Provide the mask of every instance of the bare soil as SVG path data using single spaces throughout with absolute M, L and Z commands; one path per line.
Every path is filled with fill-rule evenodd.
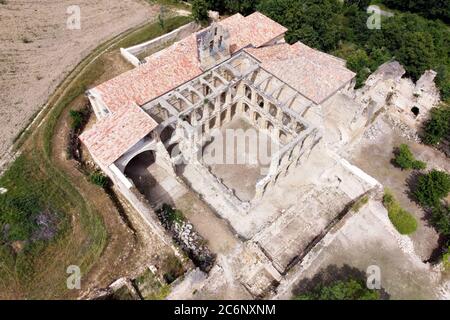
M 430 225 L 428 217 L 424 211 L 414 200 L 410 193 L 410 187 L 408 183 L 414 172 L 410 170 L 402 170 L 394 166 L 391 161 L 394 156 L 393 149 L 403 143 L 407 143 L 416 158 L 427 163 L 427 170 L 434 168 L 450 172 L 450 163 L 443 153 L 431 147 L 414 142 L 409 141 L 402 137 L 380 118 L 379 121 L 382 131 L 375 140 L 364 139 L 359 145 L 353 156 L 352 162 L 392 191 L 402 207 L 415 216 L 418 222 L 418 226 L 417 231 L 410 236 L 414 244 L 414 248 L 416 252 L 424 261 L 428 260 L 437 246 L 439 237 L 434 228 Z
M 0 3 L 0 159 L 12 144 L 14 140 L 34 117 L 67 74 L 84 58 L 101 43 L 131 28 L 155 19 L 160 6 L 150 4 L 143 0 L 131 0 L 127 1 L 117 0 L 80 0 L 75 3 L 81 8 L 81 30 L 71 30 L 67 29 L 68 7 L 74 4 L 71 0 L 43 0 L 37 1 L 7 0 L 5 5 Z

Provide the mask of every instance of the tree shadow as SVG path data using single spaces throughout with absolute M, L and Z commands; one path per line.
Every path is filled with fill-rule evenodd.
M 403 171 L 404 169 L 402 168 L 396 163 L 395 158 L 397 157 L 400 152 L 400 151 L 399 147 L 395 147 L 392 152 L 393 156 L 390 160 L 390 164 L 394 167 Z
M 328 265 L 325 269 L 321 269 L 318 273 L 311 278 L 300 280 L 294 287 L 292 294 L 296 296 L 298 295 L 305 294 L 314 290 L 320 286 L 328 286 L 338 281 L 347 281 L 350 279 L 354 279 L 358 281 L 366 282 L 367 277 L 366 273 L 354 267 L 352 267 L 346 264 L 340 267 L 336 265 Z M 385 291 L 384 287 L 379 290 L 380 295 L 380 299 L 384 300 L 388 300 L 391 296 Z
M 409 200 L 415 203 L 420 206 L 420 204 L 417 199 L 417 198 L 414 193 L 417 188 L 418 181 L 420 177 L 425 174 L 418 171 L 413 171 L 410 175 L 405 181 L 407 188 L 405 192 Z
M 437 245 L 430 255 L 429 259 L 422 261 L 425 263 L 429 263 L 432 265 L 436 265 L 440 263 L 442 259 L 442 256 L 446 253 L 448 248 L 450 244 L 450 237 L 439 234 L 438 244 Z

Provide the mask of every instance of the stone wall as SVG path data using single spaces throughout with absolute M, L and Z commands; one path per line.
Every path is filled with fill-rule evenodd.
M 140 63 L 139 55 L 147 51 L 150 51 L 159 48 L 172 42 L 180 40 L 199 30 L 201 26 L 195 22 L 192 22 L 161 36 L 140 44 L 127 48 L 121 48 L 121 53 L 124 58 L 128 61 L 135 66 L 138 66 Z

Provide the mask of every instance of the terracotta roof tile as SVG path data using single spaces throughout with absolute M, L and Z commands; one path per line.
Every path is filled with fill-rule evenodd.
M 248 48 L 244 50 L 260 61 L 263 68 L 290 85 L 313 102 L 320 104 L 347 83 L 355 77 L 355 73 L 349 70 L 345 66 L 345 61 L 335 57 L 311 48 L 300 42 L 290 45 L 286 43 L 270 46 L 258 48 Z
M 104 164 L 109 165 L 116 160 L 143 137 L 156 127 L 156 122 L 136 105 L 142 105 L 158 97 L 203 73 L 198 60 L 196 34 L 194 34 L 146 58 L 145 63 L 106 82 L 96 87 L 95 90 L 109 109 L 112 115 L 101 120 L 91 129 L 86 132 L 80 137 L 93 156 Z M 219 22 L 229 29 L 231 50 L 233 53 L 249 45 L 260 46 L 283 34 L 287 29 L 259 13 L 255 13 L 247 17 L 237 14 Z
M 157 122 L 150 117 L 146 112 L 136 105 L 127 108 L 123 108 L 117 112 L 98 121 L 91 129 L 86 131 L 80 136 L 80 140 L 84 143 L 96 160 L 107 166 L 111 164 L 149 133 L 157 126 Z

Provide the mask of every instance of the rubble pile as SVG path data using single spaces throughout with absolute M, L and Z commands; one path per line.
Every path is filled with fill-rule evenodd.
M 176 244 L 180 246 L 184 252 L 186 252 L 189 257 L 193 261 L 195 265 L 205 272 L 209 272 L 214 264 L 216 256 L 210 251 L 204 238 L 196 232 L 191 223 L 184 218 L 179 210 L 175 210 L 165 203 L 162 208 L 157 211 L 157 215 L 164 228 L 170 232 Z

